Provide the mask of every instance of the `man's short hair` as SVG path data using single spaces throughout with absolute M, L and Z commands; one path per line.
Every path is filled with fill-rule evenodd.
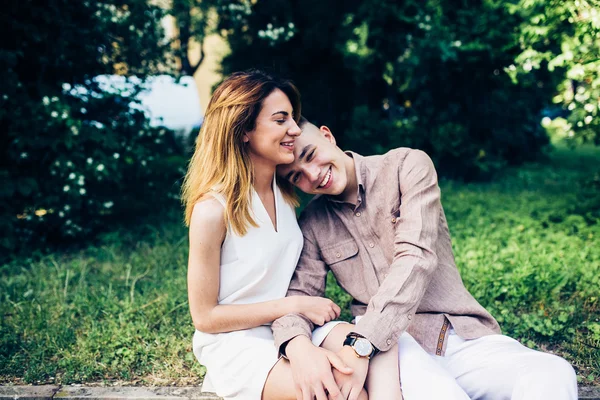
M 301 128 L 303 128 L 303 126 L 310 123 L 304 116 L 301 116 L 300 121 L 299 119 L 298 126 Z

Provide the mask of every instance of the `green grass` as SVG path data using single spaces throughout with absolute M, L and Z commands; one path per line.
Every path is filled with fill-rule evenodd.
M 498 320 L 504 331 L 532 347 L 555 350 L 578 366 L 580 381 L 600 382 L 600 178 L 600 149 L 583 148 L 576 151 L 558 148 L 552 156 L 548 165 L 532 165 L 512 172 L 504 179 L 493 184 L 477 185 L 444 185 L 444 204 L 447 211 L 457 263 L 466 286 L 471 292 Z
M 187 235 L 178 214 L 169 214 L 159 223 L 151 223 L 104 235 L 94 245 L 82 250 L 18 259 L 0 267 L 0 382 L 23 382 L 32 383 L 115 382 L 138 384 L 198 384 L 204 372 L 191 353 L 192 326 L 187 305 L 186 280 Z M 529 346 L 557 352 L 575 364 L 581 382 L 600 384 L 600 148 L 565 149 L 559 148 L 553 152 L 547 162 L 510 170 L 492 183 L 467 184 L 442 181 L 443 200 L 452 236 L 457 262 L 466 285 L 477 299 L 497 317 L 505 333 L 517 337 Z M 343 305 L 348 300 L 338 287 L 330 283 L 327 293 Z
M 185 272 L 187 249 L 186 230 L 178 223 L 176 217 L 170 217 L 172 222 L 154 229 L 150 226 L 137 227 L 132 235 L 122 232 L 105 235 L 97 245 L 76 253 L 44 256 L 39 260 L 21 260 L 2 267 L 0 345 L 0 374 L 5 381 L 17 379 L 32 383 L 59 382 L 119 381 L 132 383 L 181 384 L 197 384 L 203 372 L 191 353 L 191 337 L 193 330 L 188 313 Z M 143 240 L 135 240 L 139 234 Z

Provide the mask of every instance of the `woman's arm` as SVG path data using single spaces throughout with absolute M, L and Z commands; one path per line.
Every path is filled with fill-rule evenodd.
M 216 333 L 247 329 L 270 323 L 281 316 L 291 313 L 302 313 L 319 325 L 336 318 L 341 310 L 331 300 L 319 297 L 308 298 L 300 297 L 288 297 L 276 300 L 252 304 L 236 305 L 218 305 L 220 255 L 221 247 L 227 231 L 224 216 L 224 208 L 215 198 L 209 198 L 195 205 L 192 213 L 189 236 L 188 285 L 188 295 L 191 315 L 195 328 L 201 332 Z

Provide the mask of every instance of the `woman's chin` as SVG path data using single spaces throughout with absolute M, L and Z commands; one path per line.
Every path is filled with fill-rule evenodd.
M 286 154 L 281 156 L 283 157 L 280 157 L 279 164 L 292 164 L 290 163 L 294 162 L 294 155 L 292 152 L 291 154 Z

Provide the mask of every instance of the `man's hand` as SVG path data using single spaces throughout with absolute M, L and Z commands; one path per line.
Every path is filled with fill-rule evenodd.
M 290 362 L 296 391 L 297 400 L 312 400 L 316 398 L 318 400 L 345 400 L 346 396 L 342 398 L 340 390 L 332 372 L 332 368 L 339 376 L 351 375 L 354 371 L 346 365 L 335 353 L 313 345 L 307 337 L 301 335 L 292 339 L 286 346 L 286 354 Z
M 342 348 L 337 354 L 342 362 L 352 368 L 354 372 L 351 374 L 343 374 L 333 369 L 333 374 L 336 382 L 341 392 L 343 399 L 353 400 L 357 400 L 361 391 L 364 387 L 369 366 L 369 359 L 362 357 L 357 357 L 355 351 L 349 346 L 343 346 Z

